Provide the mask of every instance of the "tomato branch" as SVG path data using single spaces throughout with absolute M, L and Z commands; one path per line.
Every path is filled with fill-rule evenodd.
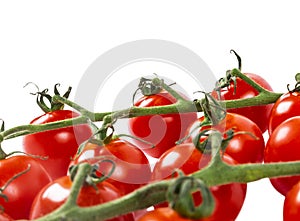
M 220 103 L 225 105 L 226 108 L 238 108 L 250 106 L 266 105 L 267 104 L 273 103 L 283 94 L 281 93 L 276 93 L 265 90 L 265 91 L 259 93 L 257 96 L 249 98 L 232 100 L 221 101 Z
M 150 107 L 139 108 L 134 106 L 127 109 L 117 111 L 113 112 L 93 113 L 89 111 L 77 104 L 63 97 L 57 95 L 52 98 L 57 102 L 61 102 L 66 104 L 80 112 L 83 115 L 85 115 L 94 121 L 101 121 L 108 115 L 122 118 L 142 116 L 159 114 L 163 114 L 183 112 L 202 112 L 201 100 L 190 101 L 183 98 L 174 90 L 169 86 L 164 83 L 159 79 L 155 79 L 152 81 L 159 81 L 163 88 L 171 94 L 177 99 L 176 103 L 170 105 Z M 220 102 L 227 108 L 239 108 L 249 106 L 263 105 L 273 103 L 283 94 L 281 93 L 276 93 L 265 89 L 255 82 L 250 78 L 243 74 L 237 69 L 232 69 L 231 74 L 242 79 L 256 89 L 260 93 L 256 96 L 251 98 L 231 100 L 226 100 Z
M 35 125 L 31 124 L 27 125 L 23 125 L 8 129 L 0 133 L 0 137 L 2 138 L 2 142 L 4 140 L 11 139 L 16 137 L 34 133 L 46 131 L 55 129 L 62 128 L 74 125 L 82 124 L 87 123 L 91 120 L 85 116 L 82 116 L 74 118 L 71 119 L 53 122 L 45 124 Z
M 77 219 L 85 221 L 93 220 L 102 221 L 138 210 L 144 209 L 167 200 L 167 192 L 180 177 L 151 183 L 145 186 L 140 188 L 133 192 L 113 201 L 95 206 L 82 208 L 76 205 L 76 200 L 85 177 L 90 171 L 92 166 L 86 163 L 84 163 L 79 165 L 73 184 L 70 197 L 67 202 L 56 211 L 37 220 L 42 221 L 60 220 L 66 217 L 70 220 L 77 220 Z M 215 131 L 210 136 L 212 147 L 212 154 L 213 158 L 207 167 L 188 176 L 191 176 L 199 180 L 209 187 L 214 186 L 237 182 L 242 183 L 249 183 L 260 179 L 269 177 L 288 176 L 300 174 L 300 161 L 282 163 L 256 164 L 249 164 L 229 165 L 222 160 L 220 150 L 223 142 L 222 133 Z
M 94 220 L 101 221 L 137 210 L 144 209 L 166 200 L 166 192 L 175 179 L 171 179 L 152 183 L 151 183 L 121 198 L 107 203 L 95 206 L 82 208 L 72 204 L 66 204 L 50 214 L 36 220 L 37 221 L 46 221 L 63 220 L 65 217 L 68 220 L 80 220 L 85 221 Z M 246 183 L 269 177 L 288 176 L 300 174 L 300 161 L 281 163 L 257 164 L 229 165 L 223 162 L 214 163 L 213 161 L 205 168 L 190 175 L 201 180 L 208 186 L 213 186 L 237 182 Z M 90 165 L 86 164 L 83 164 L 79 166 L 72 190 L 73 196 L 71 201 L 73 201 L 78 194 L 79 188 L 86 174 L 89 170 Z
M 66 127 L 79 124 L 88 123 L 89 121 L 93 122 L 97 122 L 102 121 L 107 116 L 123 118 L 129 118 L 133 117 L 151 115 L 162 114 L 192 112 L 202 112 L 201 100 L 197 100 L 191 101 L 183 99 L 178 100 L 176 103 L 169 105 L 162 106 L 144 107 L 142 108 L 133 106 L 127 109 L 111 112 L 94 113 L 67 99 L 58 95 L 53 96 L 56 102 L 60 102 L 65 104 L 71 107 L 80 112 L 82 116 L 76 118 L 53 122 L 41 125 L 23 125 L 19 126 L 0 132 L 0 143 L 1 141 L 29 134 L 50 130 Z M 228 108 L 237 108 L 249 106 L 263 105 L 266 104 L 273 103 L 283 94 L 269 91 L 263 89 L 257 96 L 250 98 L 233 100 L 229 100 L 221 101 L 221 104 Z M 240 72 L 236 70 L 235 74 L 240 77 L 241 76 L 249 81 L 253 86 L 258 85 L 249 78 L 245 78 L 243 74 L 239 74 Z M 173 89 L 167 85 L 163 85 L 165 89 L 173 93 L 172 91 Z
M 260 93 L 263 92 L 270 92 L 264 88 L 260 85 L 258 84 L 246 75 L 241 72 L 240 70 L 235 68 L 236 69 L 232 69 L 230 72 L 231 75 L 237 77 L 241 78 L 244 81 L 250 85 Z

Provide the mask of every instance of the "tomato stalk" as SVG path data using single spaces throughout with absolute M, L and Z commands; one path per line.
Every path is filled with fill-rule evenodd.
M 26 173 L 30 170 L 30 165 L 28 165 L 28 168 L 21 172 L 17 174 L 12 177 L 6 182 L 4 186 L 0 187 L 0 197 L 4 198 L 6 202 L 7 201 L 9 200 L 7 196 L 4 193 L 3 195 L 3 191 L 7 188 L 10 183 L 11 183 L 16 179 Z M 1 206 L 0 208 L 1 210 Z
M 7 155 L 3 150 L 1 146 L 0 147 L 0 160 L 3 159 L 4 159 L 8 156 Z
M 65 120 L 57 121 L 49 123 L 37 125 L 30 124 L 28 125 L 22 125 L 8 129 L 0 133 L 0 142 L 4 140 L 10 139 L 21 136 L 29 134 L 51 130 L 67 127 L 80 124 L 89 123 L 90 121 L 89 117 L 83 116 Z
M 167 196 L 166 193 L 178 178 L 151 183 L 132 192 L 116 200 L 103 204 L 95 206 L 81 208 L 76 205 L 76 200 L 79 193 L 80 189 L 84 182 L 86 176 L 91 170 L 92 166 L 88 164 L 84 163 L 79 165 L 77 174 L 74 179 L 71 196 L 66 203 L 57 210 L 52 213 L 38 219 L 36 221 L 44 221 L 59 220 L 66 217 L 70 220 L 81 220 L 85 221 L 92 220 L 97 220 L 101 221 L 137 210 L 144 209 L 167 200 Z M 220 155 L 220 149 L 222 145 L 222 136 L 216 132 L 210 137 L 212 145 L 212 153 L 213 157 L 209 165 L 201 170 L 194 173 L 188 176 L 201 180 L 207 187 L 214 186 L 237 182 L 242 183 L 246 183 L 256 181 L 260 179 L 269 177 L 288 176 L 299 174 L 300 168 L 300 161 L 280 163 L 274 163 L 262 164 L 258 163 L 231 165 L 224 163 Z
M 249 98 L 221 101 L 221 103 L 224 103 L 226 108 L 239 108 L 248 106 L 252 106 L 263 105 L 273 103 L 282 95 L 282 93 L 278 93 L 270 91 L 269 91 L 262 87 L 246 75 L 242 73 L 241 72 L 241 71 L 237 69 L 230 70 L 232 75 L 240 78 L 246 82 L 258 91 L 259 93 L 257 96 Z
M 175 113 L 182 112 L 196 112 L 194 111 L 202 112 L 202 100 L 187 101 L 169 86 L 162 82 L 162 87 L 177 98 L 177 102 L 171 105 L 147 107 L 142 108 L 134 106 L 130 108 L 113 112 L 109 112 L 95 113 L 88 110 L 60 95 L 54 95 L 52 98 L 52 102 L 65 104 L 80 112 L 82 116 L 74 118 L 48 123 L 41 125 L 23 125 L 8 129 L 0 132 L 0 143 L 1 141 L 29 134 L 61 128 L 84 123 L 102 121 L 106 118 L 107 122 L 112 121 L 112 119 L 121 118 L 127 118 L 150 115 Z M 261 87 L 255 82 L 243 74 L 237 69 L 233 69 L 231 74 L 241 78 L 254 87 L 260 92 L 257 96 L 251 98 L 232 100 L 221 101 L 221 105 L 227 108 L 235 108 L 273 103 L 283 94 L 281 93 L 276 93 L 268 91 Z
M 93 121 L 102 121 L 108 115 L 113 115 L 120 118 L 129 117 L 129 118 L 133 117 L 150 115 L 159 114 L 163 114 L 183 112 L 192 112 L 196 111 L 201 112 L 203 111 L 201 104 L 201 100 L 188 101 L 181 96 L 169 86 L 163 83 L 162 82 L 162 87 L 176 98 L 177 102 L 173 104 L 169 105 L 149 107 L 139 108 L 141 107 L 133 107 L 126 109 L 113 112 L 94 113 L 67 99 L 63 97 L 56 95 L 53 96 L 53 100 L 56 102 L 60 102 L 68 105 L 78 111 L 84 116 L 86 116 Z M 249 106 L 253 106 L 273 103 L 283 94 L 269 91 L 263 88 L 251 79 L 245 75 L 241 73 L 238 69 L 233 69 L 231 74 L 244 80 L 260 92 L 256 97 L 241 99 L 221 101 L 221 105 L 227 108 L 237 108 Z

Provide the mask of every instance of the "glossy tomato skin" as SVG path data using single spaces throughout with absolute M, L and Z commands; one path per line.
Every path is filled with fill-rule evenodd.
M 129 119 L 129 127 L 130 131 L 133 135 L 143 139 L 155 145 L 155 147 L 153 148 L 147 144 L 137 141 L 138 146 L 142 148 L 146 153 L 153 157 L 157 158 L 168 149 L 175 145 L 175 142 L 183 137 L 187 128 L 189 127 L 191 123 L 197 119 L 197 115 L 195 111 L 190 113 L 167 114 L 161 115 L 145 116 L 137 117 Z M 140 107 L 148 107 L 169 105 L 175 103 L 176 103 L 176 99 L 167 92 L 162 90 L 160 93 L 148 96 L 144 96 L 138 100 L 135 104 L 135 106 Z
M 270 115 L 268 129 L 269 135 L 273 132 L 276 127 L 284 121 L 294 116 L 300 116 L 300 93 L 298 92 L 289 92 L 284 94 L 274 103 L 274 104 Z
M 13 221 L 13 219 L 8 215 L 2 211 L 0 211 L 0 221 Z
M 91 164 L 95 164 L 95 163 L 99 165 L 98 175 L 109 174 L 113 168 L 113 161 L 115 167 L 111 175 L 107 180 L 115 186 L 124 194 L 129 193 L 145 184 L 149 182 L 151 178 L 151 168 L 148 160 L 145 154 L 137 147 L 131 143 L 122 139 L 112 139 L 108 144 L 103 145 L 99 145 L 91 143 L 87 143 L 79 155 L 75 157 L 73 164 L 77 164 L 83 162 L 87 162 Z M 105 159 L 111 160 L 112 162 L 104 162 Z
M 190 219 L 184 218 L 182 217 L 175 211 L 169 207 L 161 207 L 163 208 L 158 208 L 152 211 L 147 212 L 147 213 L 138 219 L 137 221 L 193 221 Z
M 11 178 L 25 171 L 28 171 L 21 175 L 14 180 L 7 186 L 3 192 L 3 194 L 7 196 L 8 200 L 7 202 L 0 196 L 0 204 L 4 209 L 5 213 L 14 219 L 28 219 L 29 217 L 30 207 L 37 193 L 47 184 L 52 180 L 42 165 L 33 158 L 28 156 L 13 156 L 6 159 L 0 161 L 0 172 L 1 176 L 0 181 L 0 187 L 4 186 Z
M 257 124 L 263 133 L 267 130 L 268 124 L 268 120 L 273 104 L 269 104 L 267 105 L 253 106 L 249 107 L 237 108 L 227 109 L 228 112 L 235 113 L 245 116 L 250 119 Z M 246 82 L 239 78 L 236 78 L 236 91 L 234 88 L 234 84 L 232 81 L 228 87 L 221 89 L 221 99 L 224 100 L 240 99 L 253 97 L 258 95 L 258 92 Z M 270 84 L 264 79 L 260 76 L 252 73 L 245 73 L 246 77 L 247 76 L 267 90 L 272 91 Z M 213 91 L 212 95 L 216 98 L 218 98 L 217 92 Z
M 223 133 L 227 132 L 228 130 L 233 129 L 236 134 L 230 141 L 226 147 L 225 153 L 232 157 L 237 163 L 262 163 L 264 158 L 265 141 L 264 140 L 263 135 L 259 127 L 252 121 L 248 118 L 238 114 L 232 113 L 227 113 L 225 118 L 217 125 L 212 127 L 218 130 Z M 200 117 L 198 121 L 195 122 L 195 124 L 198 124 L 204 120 L 204 117 Z M 205 126 L 200 130 L 210 129 L 212 126 Z
M 79 145 L 86 140 L 92 136 L 92 132 L 89 126 L 84 124 L 79 125 L 75 125 L 70 127 L 63 128 L 42 132 L 37 133 L 24 136 L 23 143 L 23 148 L 25 152 L 31 154 L 46 157 L 48 158 L 45 160 L 40 160 L 40 162 L 46 169 L 50 175 L 53 180 L 59 177 L 63 176 L 67 174 L 68 167 L 71 159 L 77 151 Z M 68 119 L 79 116 L 79 114 L 69 110 L 55 110 L 57 111 L 50 112 L 38 117 L 30 123 L 36 125 Z
M 287 194 L 284 201 L 283 214 L 283 221 L 293 221 L 300 220 L 300 200 L 299 202 L 300 196 L 300 182 L 297 183 L 297 184 L 293 186 L 293 187 Z
M 207 154 L 203 154 L 195 148 L 192 143 L 183 143 L 185 144 L 178 145 L 170 149 L 163 154 L 154 167 L 153 172 L 153 180 L 159 180 L 171 178 L 174 174 L 174 170 L 179 168 L 186 174 L 190 174 L 196 171 L 205 167 L 210 162 L 211 156 Z M 210 187 L 210 191 L 211 190 L 215 199 L 216 205 L 215 209 L 213 213 L 210 217 L 200 220 L 203 221 L 231 221 L 235 219 L 238 215 L 243 205 L 246 194 L 247 184 L 233 183 L 231 184 Z M 232 158 L 225 154 L 224 153 L 223 159 L 226 163 L 233 164 L 237 164 Z M 196 205 L 201 203 L 201 196 L 196 196 L 194 199 Z M 165 206 L 167 204 L 162 204 L 156 207 Z
M 264 159 L 265 163 L 295 161 L 300 160 L 300 147 L 299 149 L 300 143 L 299 137 L 300 131 L 300 116 L 296 116 L 291 118 L 290 118 L 282 123 L 278 126 L 276 128 L 270 136 L 267 142 L 264 156 L 265 155 Z M 290 177 L 276 178 L 271 178 L 270 180 L 275 189 L 282 194 L 286 195 L 289 190 L 300 180 L 300 176 L 294 176 Z
M 43 216 L 53 211 L 61 206 L 67 199 L 70 193 L 72 182 L 69 176 L 64 176 L 53 181 L 44 187 L 37 195 L 32 205 L 30 215 L 30 219 L 35 219 Z M 77 205 L 81 207 L 86 207 L 101 204 L 121 197 L 121 195 L 117 188 L 111 184 L 105 181 L 96 184 L 97 190 L 93 186 L 87 185 L 83 185 L 78 196 Z M 108 221 L 134 221 L 133 214 L 128 214 L 121 217 L 111 219 Z

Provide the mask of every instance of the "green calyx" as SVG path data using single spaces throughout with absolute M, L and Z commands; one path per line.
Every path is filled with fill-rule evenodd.
M 140 79 L 140 82 L 138 86 L 138 90 L 142 90 L 141 91 L 143 95 L 148 96 L 153 95 L 158 93 L 162 90 L 163 80 L 156 77 L 156 78 L 151 79 L 143 78 Z
M 235 77 L 232 73 L 232 70 L 228 70 L 227 72 L 226 70 L 226 76 L 224 77 L 219 79 L 216 83 L 215 88 L 215 92 L 216 90 L 219 96 L 220 94 L 220 90 L 223 88 L 229 87 L 233 82 L 234 90 L 234 95 L 236 92 L 236 86 L 237 88 L 236 81 L 236 75 Z M 238 68 L 237 70 L 241 71 L 242 67 L 242 60 L 238 53 L 234 50 L 232 49 L 231 48 L 230 53 L 234 53 L 235 57 L 236 56 L 238 63 Z
M 88 185 L 94 187 L 96 190 L 97 188 L 97 184 L 102 182 L 109 178 L 113 173 L 115 169 L 116 166 L 114 161 L 106 156 L 102 156 L 104 157 L 99 157 L 99 161 L 96 163 L 91 165 L 90 171 L 85 175 L 85 179 L 83 185 Z M 72 182 L 73 182 L 78 172 L 78 169 L 80 164 L 72 166 L 69 168 L 70 178 Z M 112 169 L 107 173 L 109 174 L 102 174 L 99 169 L 102 163 L 109 163 L 112 165 Z
M 163 84 L 164 84 L 163 80 L 156 77 L 152 79 L 150 79 L 142 77 L 139 82 L 137 90 L 134 92 L 133 97 L 133 102 L 134 104 L 134 100 L 137 93 L 139 91 L 145 96 L 149 96 L 160 93 L 163 89 Z
M 39 91 L 35 93 L 32 93 L 30 94 L 37 95 L 37 97 L 36 101 L 39 107 L 46 113 L 51 112 L 57 110 L 62 110 L 64 107 L 64 103 L 54 101 L 53 96 L 52 96 L 48 94 L 48 89 L 44 89 L 43 91 Z M 68 98 L 71 92 L 72 87 L 69 87 L 67 91 L 61 96 L 64 98 Z M 60 96 L 60 92 L 59 92 L 57 87 L 61 85 L 58 82 L 54 87 L 54 95 L 56 95 Z M 45 99 L 47 100 L 50 105 L 47 105 Z
M 167 199 L 171 207 L 178 212 L 181 216 L 186 217 L 192 219 L 198 219 L 205 218 L 211 215 L 215 207 L 215 202 L 212 194 L 210 190 L 204 183 L 204 182 L 199 179 L 192 177 L 184 176 L 182 175 L 172 183 L 169 187 L 167 193 Z M 195 206 L 193 194 L 199 191 L 202 198 L 202 202 L 199 206 Z
M 296 92 L 300 92 L 300 73 L 297 73 L 295 76 L 296 83 L 294 87 L 294 89 L 290 90 L 289 85 L 288 83 L 287 87 L 288 91 L 291 93 Z

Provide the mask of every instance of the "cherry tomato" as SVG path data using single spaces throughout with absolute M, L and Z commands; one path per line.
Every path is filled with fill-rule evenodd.
M 203 154 L 195 148 L 192 143 L 186 143 L 175 146 L 167 151 L 160 157 L 158 161 L 155 165 L 153 171 L 153 180 L 160 180 L 169 178 L 173 176 L 175 169 L 180 169 L 186 174 L 190 174 L 198 170 L 203 168 L 207 165 L 211 158 L 210 154 Z M 247 184 L 236 183 L 232 183 L 227 185 L 215 186 L 210 188 L 212 192 L 215 199 L 216 205 L 215 209 L 212 215 L 205 219 L 201 219 L 201 221 L 220 221 L 218 220 L 227 221 L 231 221 L 235 219 L 239 213 L 243 205 L 246 194 Z M 223 160 L 227 163 L 232 164 L 236 163 L 232 158 L 225 154 L 224 153 Z M 201 197 L 199 193 L 199 197 L 195 195 L 195 203 L 196 205 L 201 203 Z M 161 205 L 165 206 L 165 204 L 161 204 Z
M 197 119 L 197 114 L 193 112 L 189 113 L 170 114 L 147 116 L 137 117 L 129 119 L 129 128 L 131 133 L 135 136 L 143 139 L 155 145 L 154 149 L 142 142 L 137 142 L 138 146 L 142 148 L 148 154 L 153 157 L 157 158 L 168 149 L 175 145 L 175 142 L 182 138 L 184 136 L 185 132 L 189 125 Z M 154 95 L 144 96 L 138 100 L 135 104 L 135 106 L 140 107 L 148 107 L 169 105 L 175 103 L 176 103 L 176 99 L 171 95 L 167 92 L 163 90 L 159 93 Z
M 37 195 L 32 205 L 30 215 L 30 219 L 35 219 L 43 216 L 53 211 L 61 206 L 67 199 L 70 193 L 72 182 L 69 176 L 64 176 L 57 179 L 45 186 Z M 105 181 L 96 184 L 96 188 L 90 185 L 83 185 L 80 191 L 77 201 L 78 206 L 82 207 L 86 207 L 101 204 L 121 197 L 119 190 L 111 184 Z M 110 221 L 134 221 L 133 214 L 128 214 L 117 218 L 110 219 Z
M 228 143 L 226 148 L 225 153 L 231 156 L 236 162 L 241 163 L 259 163 L 263 162 L 265 145 L 264 139 L 262 133 L 260 129 L 254 122 L 247 118 L 241 115 L 233 113 L 227 113 L 225 118 L 217 125 L 213 126 L 213 128 L 218 130 L 223 133 L 233 128 L 235 134 L 232 139 Z M 195 122 L 196 125 L 203 121 L 205 117 L 201 117 L 198 121 Z M 203 130 L 211 128 L 210 126 L 205 126 L 200 129 Z M 194 124 L 191 128 L 193 128 Z M 226 135 L 223 136 L 226 137 Z
M 175 211 L 169 207 L 161 207 L 163 208 L 158 208 L 154 210 L 148 212 L 137 220 L 138 221 L 193 221 L 190 219 L 184 218 L 182 217 Z
M 113 171 L 107 181 L 111 183 L 115 186 L 124 194 L 131 192 L 142 185 L 146 184 L 150 181 L 151 177 L 151 168 L 148 160 L 144 153 L 137 147 L 131 143 L 122 139 L 112 139 L 108 144 L 104 145 L 99 145 L 91 143 L 87 143 L 82 151 L 79 155 L 75 157 L 74 164 L 77 164 L 83 162 L 87 162 L 91 164 L 98 164 L 99 168 L 98 172 L 103 175 L 104 174 L 109 174 L 113 170 Z M 106 159 L 113 161 L 109 162 L 102 161 Z M 113 168 L 113 164 L 115 165 L 114 170 Z
M 297 183 L 297 184 L 293 186 L 293 187 L 287 194 L 284 201 L 283 214 L 283 221 L 293 221 L 300 220 L 300 200 L 299 202 L 300 194 L 300 182 Z
M 23 156 L 13 156 L 6 159 L 0 160 L 0 172 L 1 176 L 0 181 L 0 186 L 2 187 L 8 184 L 2 193 L 7 197 L 8 201 L 1 197 L 0 198 L 0 204 L 4 209 L 5 213 L 14 219 L 28 219 L 29 215 L 30 207 L 37 193 L 47 184 L 51 181 L 50 177 L 43 166 L 37 161 L 33 158 L 28 156 Z M 11 182 L 7 182 L 13 178 L 14 177 L 16 178 Z
M 270 136 L 267 142 L 265 151 L 265 155 L 264 159 L 265 163 L 276 162 L 280 162 L 295 161 L 300 160 L 300 142 L 299 138 L 300 130 L 299 126 L 300 124 L 300 116 L 296 116 L 291 118 L 290 118 L 282 123 L 278 126 L 276 128 Z M 300 180 L 300 176 L 291 176 L 293 177 L 271 178 L 270 180 L 275 189 L 279 192 L 284 195 Z
M 13 219 L 4 212 L 2 211 L 0 211 L 0 221 L 13 221 Z
M 289 118 L 300 115 L 300 93 L 298 92 L 289 92 L 284 94 L 275 102 L 271 112 L 269 121 L 268 130 L 269 134 L 271 134 L 278 125 Z
M 68 170 L 68 167 L 72 157 L 76 154 L 79 145 L 86 140 L 92 135 L 92 131 L 88 125 L 83 124 L 81 125 L 76 125 L 69 127 L 63 128 L 42 132 L 37 133 L 24 136 L 23 143 L 23 148 L 25 152 L 31 154 L 46 157 L 48 159 L 40 160 L 40 162 L 46 169 L 52 178 L 53 179 L 66 175 Z M 45 114 L 33 120 L 31 123 L 35 125 L 58 121 L 68 119 L 79 116 L 79 114 L 69 110 L 57 110 Z
M 235 113 L 248 117 L 250 119 L 258 125 L 262 132 L 266 132 L 268 125 L 268 120 L 273 104 L 269 104 L 267 105 L 253 106 L 249 107 L 237 108 L 227 109 L 228 112 Z M 236 89 L 232 81 L 229 86 L 225 88 L 221 89 L 221 99 L 227 100 L 238 99 L 248 98 L 257 96 L 258 94 L 257 90 L 252 87 L 247 83 L 240 78 L 236 78 Z M 246 73 L 247 76 L 260 85 L 264 88 L 268 90 L 272 91 L 272 89 L 268 82 L 260 76 L 255 74 L 250 73 Z M 218 98 L 218 95 L 216 91 L 213 91 L 212 94 L 215 98 Z

